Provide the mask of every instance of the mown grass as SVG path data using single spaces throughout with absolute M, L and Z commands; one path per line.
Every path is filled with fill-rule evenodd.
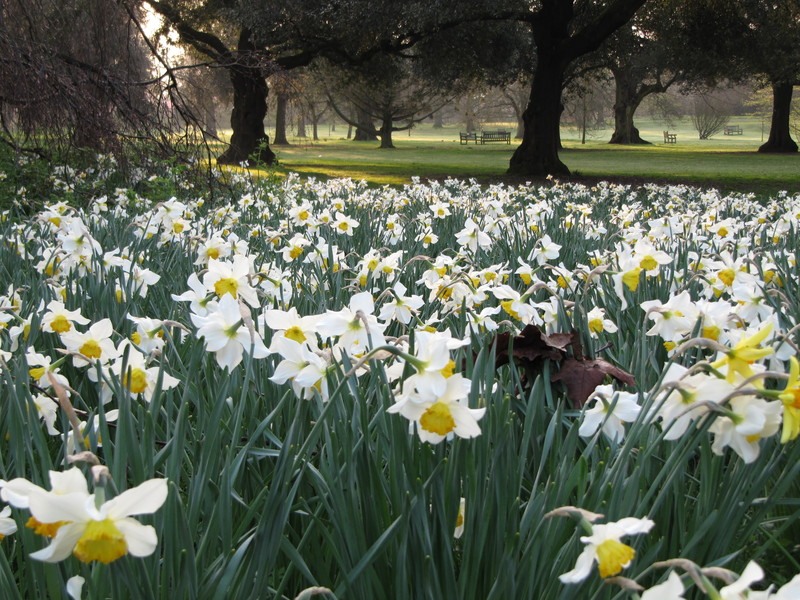
M 560 156 L 572 172 L 572 180 L 589 182 L 601 179 L 628 182 L 684 183 L 723 190 L 772 194 L 782 190 L 800 190 L 800 155 L 767 155 L 758 153 L 757 148 L 762 142 L 762 122 L 754 118 L 738 118 L 730 121 L 743 127 L 743 136 L 725 136 L 721 133 L 708 140 L 700 140 L 688 119 L 668 129 L 678 134 L 678 143 L 670 146 L 663 143 L 664 124 L 653 121 L 638 121 L 643 138 L 653 143 L 647 146 L 611 146 L 606 141 L 610 136 L 610 129 L 592 130 L 586 144 L 581 144 L 577 130 L 566 128 L 561 132 L 565 149 Z M 275 147 L 282 171 L 324 178 L 351 177 L 379 185 L 408 183 L 414 175 L 425 179 L 474 178 L 482 182 L 519 182 L 506 174 L 510 157 L 518 144 L 460 145 L 458 139 L 459 125 L 436 129 L 427 124 L 414 129 L 410 135 L 398 134 L 394 139 L 396 150 L 379 150 L 377 142 L 355 142 L 336 136 L 343 133 L 342 128 L 333 133 L 326 127 L 321 130 L 322 140 L 313 142 L 307 138 L 293 138 L 290 146 Z M 511 128 L 510 124 L 485 124 L 486 129 Z

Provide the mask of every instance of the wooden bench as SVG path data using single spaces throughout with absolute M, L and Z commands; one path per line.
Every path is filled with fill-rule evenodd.
M 460 132 L 460 144 L 467 144 L 471 141 L 478 143 L 478 137 L 476 132 Z
M 743 135 L 743 131 L 741 126 L 736 125 L 724 126 L 724 135 Z
M 506 131 L 485 131 L 481 133 L 480 140 L 481 144 L 496 142 L 504 142 L 510 145 L 511 141 L 511 136 L 510 132 Z
M 664 143 L 667 144 L 676 144 L 677 142 L 677 134 L 675 133 L 669 133 L 671 132 L 665 130 L 663 133 L 664 137 Z

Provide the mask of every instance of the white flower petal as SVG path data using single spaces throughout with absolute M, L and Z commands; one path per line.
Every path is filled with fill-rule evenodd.
M 52 563 L 59 562 L 70 556 L 76 544 L 82 535 L 85 529 L 85 523 L 69 523 L 59 528 L 55 536 L 47 547 L 29 555 L 33 559 Z
M 168 494 L 167 479 L 151 479 L 133 488 L 127 490 L 105 503 L 104 507 L 108 516 L 113 519 L 119 519 L 133 515 L 154 513 L 164 504 Z
M 127 545 L 129 554 L 133 556 L 140 557 L 148 556 L 152 554 L 157 546 L 158 540 L 157 534 L 154 528 L 149 525 L 144 525 L 133 519 L 122 519 L 114 523 L 125 538 Z

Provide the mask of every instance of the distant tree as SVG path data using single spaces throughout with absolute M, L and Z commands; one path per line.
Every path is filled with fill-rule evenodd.
M 693 124 L 698 133 L 700 140 L 706 140 L 715 134 L 720 132 L 730 120 L 730 112 L 723 107 L 720 107 L 714 100 L 712 96 L 703 94 L 696 96 L 693 103 L 694 109 L 691 118 Z
M 330 103 L 341 119 L 381 139 L 380 148 L 387 149 L 394 148 L 392 133 L 399 131 L 405 131 L 431 116 L 448 101 L 439 86 L 416 76 L 409 60 L 384 55 L 377 56 L 357 69 L 342 71 L 329 81 L 336 81 L 337 85 L 330 95 Z M 341 98 L 368 117 L 368 121 L 355 121 L 339 104 L 336 98 Z
M 800 0 L 784 0 L 777 2 L 770 0 L 685 0 L 680 8 L 688 27 L 693 52 L 685 53 L 687 57 L 695 56 L 697 62 L 713 70 L 717 75 L 731 79 L 761 78 L 772 91 L 772 104 L 769 139 L 758 149 L 762 152 L 797 152 L 798 146 L 791 136 L 790 124 L 793 89 L 800 81 Z M 714 27 L 708 27 L 708 23 L 714 23 Z
M 614 111 L 614 129 L 609 144 L 644 144 L 649 143 L 641 137 L 634 123 L 634 114 L 645 98 L 653 94 L 663 93 L 684 75 L 676 55 L 683 51 L 680 29 L 674 17 L 672 7 L 674 2 L 667 0 L 646 5 L 628 22 L 609 37 L 599 51 L 604 65 L 612 74 L 615 86 Z

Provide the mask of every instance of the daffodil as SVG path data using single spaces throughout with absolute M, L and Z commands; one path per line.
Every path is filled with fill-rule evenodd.
M 113 326 L 110 319 L 103 319 L 90 326 L 87 332 L 79 332 L 75 330 L 68 331 L 61 336 L 61 340 L 68 351 L 72 353 L 73 366 L 80 367 L 88 366 L 98 361 L 102 364 L 114 359 L 117 354 L 117 349 L 111 337 L 114 332 Z
M 644 591 L 640 596 L 640 600 L 684 600 L 683 593 L 685 589 L 680 576 L 674 571 L 671 571 L 668 578 L 664 583 L 658 584 Z
M 625 431 L 623 423 L 635 421 L 642 407 L 637 402 L 638 398 L 637 394 L 614 390 L 612 385 L 599 385 L 589 398 L 595 400 L 583 416 L 583 421 L 579 429 L 579 435 L 583 437 L 591 437 L 600 427 L 605 436 L 613 442 L 620 442 L 624 439 Z
M 316 326 L 319 316 L 315 315 L 300 316 L 295 307 L 291 307 L 287 310 L 269 309 L 262 312 L 261 319 L 266 326 L 274 331 L 273 341 L 281 337 L 285 337 L 293 340 L 299 343 L 307 343 L 314 347 L 317 345 L 316 334 Z
M 615 522 L 587 525 L 591 530 L 591 535 L 579 538 L 586 546 L 578 558 L 574 569 L 559 576 L 561 583 L 577 583 L 584 580 L 590 575 L 593 565 L 597 563 L 600 576 L 605 578 L 617 575 L 625 568 L 629 566 L 635 556 L 635 550 L 620 541 L 623 536 L 635 535 L 649 532 L 655 524 L 652 520 L 629 517 Z
M 6 505 L 0 512 L 0 540 L 9 535 L 14 534 L 17 530 L 16 520 L 10 518 L 11 514 L 11 507 Z
M 671 297 L 667 302 L 662 304 L 660 300 L 643 301 L 640 306 L 647 314 L 647 318 L 653 321 L 653 325 L 647 332 L 648 337 L 658 335 L 665 341 L 677 342 L 693 331 L 699 317 L 699 312 L 688 291 L 684 291 L 679 294 Z
M 372 295 L 368 292 L 361 292 L 351 297 L 348 306 L 336 311 L 328 311 L 319 317 L 317 324 L 317 331 L 325 338 L 337 338 L 337 345 L 344 349 L 347 353 L 354 355 L 385 344 L 384 332 L 385 326 L 379 323 L 374 314 L 374 301 Z
M 204 338 L 206 350 L 214 353 L 219 366 L 232 371 L 242 361 L 244 351 L 256 359 L 266 357 L 269 353 L 261 337 L 254 327 L 246 327 L 242 311 L 248 309 L 230 294 L 224 294 L 219 301 L 215 309 L 205 316 L 191 315 L 192 321 L 197 328 L 197 336 Z
M 783 404 L 783 425 L 782 430 L 781 443 L 785 443 L 796 439 L 800 433 L 800 363 L 794 355 L 790 359 L 790 368 L 789 377 L 783 390 L 779 395 L 779 398 Z
M 53 332 L 62 335 L 72 330 L 75 324 L 84 325 L 88 324 L 91 320 L 82 316 L 80 309 L 71 311 L 66 309 L 64 303 L 54 300 L 47 304 L 47 312 L 43 315 L 41 325 L 42 330 L 48 332 Z
M 435 444 L 454 437 L 470 438 L 478 436 L 481 432 L 478 422 L 485 414 L 486 408 L 473 409 L 468 406 L 468 397 L 471 386 L 471 381 L 456 373 L 446 379 L 443 394 L 434 397 L 422 399 L 414 390 L 408 390 L 405 386 L 393 405 L 386 410 L 390 413 L 399 413 L 415 425 L 420 440 Z
M 105 502 L 98 502 L 96 495 L 80 491 L 62 494 L 40 491 L 35 491 L 28 496 L 28 509 L 36 521 L 45 524 L 59 524 L 49 546 L 31 554 L 31 558 L 47 562 L 58 562 L 73 554 L 84 563 L 96 561 L 108 564 L 128 554 L 138 557 L 148 556 L 153 553 L 157 545 L 157 535 L 154 527 L 140 524 L 133 516 L 152 513 L 159 509 L 167 497 L 167 483 L 165 479 L 151 479 Z
M 761 347 L 760 345 L 769 335 L 773 328 L 772 322 L 768 322 L 760 327 L 755 333 L 741 339 L 730 349 L 722 354 L 711 364 L 713 368 L 724 371 L 728 381 L 735 382 L 739 379 L 745 379 L 755 374 L 753 364 L 773 353 L 773 349 L 769 347 Z
M 237 253 L 230 262 L 212 259 L 208 262 L 208 268 L 203 277 L 202 282 L 208 292 L 216 295 L 220 300 L 226 296 L 230 296 L 234 299 L 240 299 L 253 308 L 260 306 L 256 292 L 250 281 L 253 272 L 249 258 Z
M 721 455 L 726 447 L 730 447 L 747 463 L 751 463 L 758 457 L 760 450 L 759 440 L 774 435 L 780 429 L 781 423 L 782 403 L 775 401 L 769 401 L 751 395 L 733 397 L 727 405 L 728 410 L 725 414 L 717 416 L 708 431 L 714 435 L 712 450 L 715 454 Z
M 421 296 L 414 294 L 407 296 L 406 294 L 407 288 L 399 281 L 394 284 L 393 289 L 392 300 L 382 305 L 378 318 L 387 323 L 394 320 L 407 325 L 420 308 L 424 305 L 424 301 Z
M 283 359 L 277 366 L 270 380 L 279 385 L 291 380 L 294 392 L 301 399 L 312 399 L 315 393 L 319 394 L 323 401 L 327 401 L 329 397 L 327 379 L 327 374 L 331 367 L 324 357 L 310 349 L 306 343 L 299 342 L 289 337 L 278 337 L 273 340 L 271 351 L 280 355 Z
M 161 390 L 167 390 L 176 387 L 181 381 L 162 370 L 158 365 L 149 366 L 148 358 L 124 340 L 118 349 L 118 357 L 108 366 L 108 372 L 112 373 L 121 384 L 123 389 L 131 396 L 139 396 L 146 402 L 150 402 L 161 376 Z M 104 403 L 109 401 L 112 393 L 110 386 L 104 386 L 101 396 Z
M 689 374 L 688 368 L 671 362 L 662 378 L 661 389 L 652 392 L 655 396 L 651 406 L 651 415 L 653 419 L 660 419 L 665 430 L 664 439 L 673 440 L 680 438 L 693 422 L 709 412 L 706 402 L 719 403 L 734 392 L 736 388 L 725 380 L 703 372 Z

